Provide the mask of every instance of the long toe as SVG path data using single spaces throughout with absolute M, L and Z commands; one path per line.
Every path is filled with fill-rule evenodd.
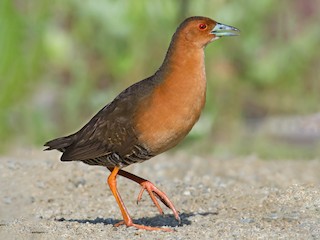
M 157 230 L 158 231 L 173 232 L 174 230 L 170 228 L 154 227 L 142 225 L 136 224 L 132 224 L 132 228 L 133 227 L 140 229 L 151 231 Z
M 134 227 L 138 229 L 141 229 L 149 231 L 155 231 L 153 230 L 160 231 L 171 232 L 175 231 L 174 229 L 161 227 L 154 227 L 148 226 L 137 224 L 131 222 L 129 223 L 125 223 L 125 221 L 121 221 L 118 223 L 114 224 L 114 227 L 118 227 L 122 225 L 126 225 L 128 227 Z
M 143 187 L 142 188 L 138 197 L 138 201 L 141 199 L 144 188 L 149 193 L 150 197 L 155 205 L 158 209 L 161 214 L 163 214 L 163 212 L 157 200 L 158 199 L 166 206 L 170 209 L 171 209 L 176 219 L 179 223 L 180 224 L 181 222 L 178 211 L 176 209 L 173 204 L 170 200 L 165 193 L 158 189 L 154 184 L 147 180 L 139 184 Z

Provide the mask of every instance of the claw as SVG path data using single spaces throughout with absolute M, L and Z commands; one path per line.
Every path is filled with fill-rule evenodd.
M 143 192 L 145 191 L 143 190 L 147 190 L 148 193 L 155 206 L 156 206 L 160 214 L 163 215 L 164 213 L 156 198 L 155 199 L 155 195 L 162 201 L 163 201 L 159 196 L 159 195 L 154 192 L 147 187 L 145 187 L 145 186 L 141 184 L 142 187 L 138 196 L 137 200 L 137 204 L 141 201 Z M 169 206 L 165 203 L 165 204 L 167 207 Z
M 148 193 L 155 206 L 156 206 L 160 214 L 164 214 L 162 209 L 157 200 L 157 198 L 167 207 L 172 210 L 173 213 L 176 219 L 179 223 L 180 225 L 181 221 L 178 211 L 175 208 L 173 204 L 169 199 L 166 194 L 158 189 L 154 184 L 147 180 L 140 183 L 141 187 L 140 193 L 139 194 L 137 198 L 137 204 L 139 203 L 142 198 L 142 195 L 145 189 Z

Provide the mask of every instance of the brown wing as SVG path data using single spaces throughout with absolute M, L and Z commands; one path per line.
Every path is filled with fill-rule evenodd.
M 60 159 L 64 161 L 73 160 L 83 160 L 101 157 L 110 153 L 111 152 L 116 152 L 119 154 L 124 155 L 131 150 L 127 147 L 133 146 L 137 140 L 136 135 L 129 121 L 122 117 L 124 109 L 117 107 L 113 108 L 109 105 L 103 109 L 92 119 L 74 136 L 73 143 L 66 150 Z
M 148 159 L 152 156 L 144 146 L 138 142 L 137 133 L 135 131 L 133 119 L 137 108 L 140 101 L 144 101 L 149 95 L 153 88 L 151 84 L 142 84 L 147 80 L 144 80 L 130 87 L 124 91 L 113 101 L 101 110 L 79 131 L 72 136 L 72 143 L 66 148 L 61 158 L 62 161 L 82 161 L 89 164 L 111 166 L 117 165 L 121 166 L 125 166 L 130 164 Z

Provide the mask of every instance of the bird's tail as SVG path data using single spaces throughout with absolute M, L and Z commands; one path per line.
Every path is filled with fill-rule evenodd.
M 45 151 L 49 150 L 53 150 L 55 149 L 61 152 L 65 152 L 66 148 L 70 146 L 73 142 L 73 138 L 74 134 L 64 137 L 62 137 L 55 139 L 54 139 L 45 143 L 44 146 L 48 147 L 47 148 L 43 150 Z

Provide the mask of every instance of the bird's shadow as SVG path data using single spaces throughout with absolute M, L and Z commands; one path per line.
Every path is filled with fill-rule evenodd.
M 154 227 L 163 227 L 161 226 L 177 227 L 187 225 L 191 225 L 192 223 L 193 222 L 188 219 L 191 217 L 198 215 L 205 216 L 212 215 L 216 215 L 219 213 L 215 212 L 194 213 L 190 212 L 192 213 L 183 213 L 179 215 L 181 220 L 181 224 L 176 220 L 172 214 L 160 215 L 159 215 L 152 217 L 146 217 L 137 219 L 133 219 L 134 223 Z M 123 220 L 121 219 L 107 218 L 85 219 L 73 219 L 57 218 L 59 219 L 55 219 L 55 221 L 64 222 L 76 222 L 84 224 L 95 224 L 114 225 L 119 222 Z

